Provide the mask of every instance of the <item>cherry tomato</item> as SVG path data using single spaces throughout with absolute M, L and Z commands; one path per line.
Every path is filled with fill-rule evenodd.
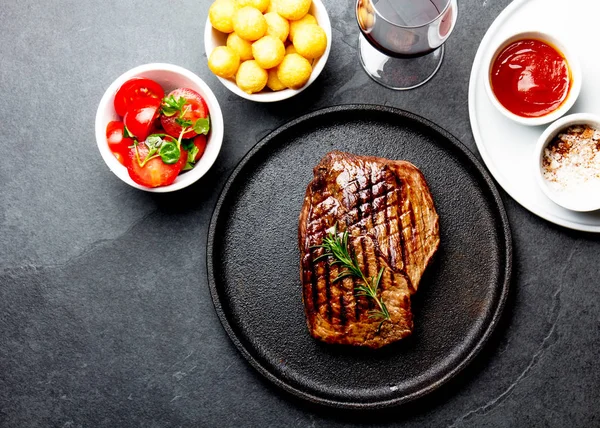
M 136 148 L 131 148 L 128 154 L 129 158 L 127 164 L 128 173 L 134 182 L 146 187 L 156 187 L 169 185 L 173 183 L 185 165 L 187 161 L 188 154 L 185 150 L 181 150 L 181 155 L 177 163 L 173 164 L 165 164 L 160 157 L 149 160 L 142 168 L 140 165 L 136 156 Z M 147 146 L 142 142 L 137 145 L 140 160 L 143 160 L 148 152 Z
M 164 96 L 164 90 L 158 83 L 150 79 L 144 78 L 133 78 L 123 84 L 116 93 L 114 101 L 114 106 L 116 113 L 123 117 L 127 111 L 132 102 L 138 99 L 150 97 L 151 98 L 162 99 Z
M 194 159 L 194 162 L 196 162 L 201 158 L 205 151 L 207 143 L 207 139 L 205 135 L 201 134 L 201 135 L 196 136 L 193 140 L 194 145 L 197 147 L 198 151 Z
M 132 102 L 124 116 L 124 123 L 128 130 L 132 134 L 140 141 L 144 141 L 151 132 L 154 126 L 154 123 L 160 112 L 161 99 L 147 97 L 135 100 Z
M 123 122 L 117 121 L 112 121 L 107 124 L 106 132 L 107 142 L 110 149 L 113 154 L 121 164 L 126 165 L 126 161 L 128 157 L 129 150 L 129 146 L 133 145 L 133 140 L 130 138 L 124 138 L 124 126 Z
M 193 90 L 186 88 L 179 88 L 172 91 L 167 97 L 173 96 L 177 101 L 180 98 L 185 98 L 186 101 L 182 108 L 181 114 L 177 113 L 171 116 L 161 115 L 160 120 L 165 132 L 178 139 L 183 127 L 176 122 L 177 118 L 191 121 L 193 125 L 198 118 L 206 118 L 208 115 L 208 108 L 202 96 Z M 187 139 L 198 135 L 190 126 L 190 129 L 184 133 L 182 138 Z

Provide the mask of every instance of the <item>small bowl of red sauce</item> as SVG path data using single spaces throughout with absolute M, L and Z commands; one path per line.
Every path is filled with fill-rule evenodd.
M 582 80 L 581 70 L 577 56 L 562 42 L 552 35 L 536 31 L 529 31 L 516 34 L 501 42 L 494 52 L 489 63 L 489 72 L 485 84 L 488 95 L 492 103 L 505 116 L 523 125 L 541 125 L 554 121 L 563 115 L 573 106 L 580 92 Z

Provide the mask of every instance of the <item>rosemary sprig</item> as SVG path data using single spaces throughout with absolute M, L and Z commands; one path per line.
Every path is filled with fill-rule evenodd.
M 384 322 L 391 319 L 390 315 L 383 300 L 377 296 L 377 290 L 385 268 L 383 266 L 377 275 L 368 279 L 360 268 L 356 257 L 351 256 L 349 252 L 348 241 L 348 231 L 338 234 L 337 230 L 337 222 L 333 229 L 323 239 L 322 244 L 316 246 L 324 249 L 324 253 L 320 256 L 313 260 L 315 262 L 322 259 L 330 257 L 334 260 L 330 261 L 330 265 L 339 265 L 344 268 L 333 281 L 336 281 L 349 276 L 353 276 L 359 278 L 363 283 L 356 286 L 355 291 L 357 296 L 364 296 L 373 299 L 379 308 L 369 311 L 369 317 L 380 321 L 378 330 Z

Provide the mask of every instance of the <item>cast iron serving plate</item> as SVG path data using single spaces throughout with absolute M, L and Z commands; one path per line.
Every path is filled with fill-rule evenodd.
M 243 159 L 229 178 L 219 199 L 210 224 L 207 255 L 209 283 L 216 311 L 232 341 L 249 363 L 268 379 L 288 392 L 316 403 L 345 408 L 377 408 L 401 404 L 430 392 L 454 376 L 469 363 L 481 348 L 498 321 L 509 289 L 512 255 L 509 225 L 498 193 L 488 174 L 469 151 L 452 135 L 425 119 L 394 108 L 365 105 L 344 105 L 316 111 L 289 122 L 260 141 Z M 298 218 L 306 188 L 313 176 L 312 168 L 330 150 L 341 150 L 357 154 L 408 160 L 421 169 L 430 187 L 440 219 L 441 244 L 433 262 L 428 268 L 413 299 L 414 331 L 412 336 L 378 350 L 324 344 L 310 337 L 305 320 L 299 271 Z

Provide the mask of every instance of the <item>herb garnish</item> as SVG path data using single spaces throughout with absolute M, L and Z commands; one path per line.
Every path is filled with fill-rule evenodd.
M 189 170 L 193 168 L 195 163 L 195 158 L 198 153 L 198 149 L 193 142 L 193 140 L 183 140 L 183 135 L 191 129 L 197 134 L 202 134 L 207 135 L 210 129 L 210 120 L 208 116 L 205 118 L 199 118 L 194 122 L 185 118 L 185 114 L 189 111 L 189 106 L 185 97 L 180 97 L 177 99 L 172 95 L 162 99 L 161 113 L 166 116 L 170 117 L 177 115 L 175 122 L 182 127 L 179 137 L 177 139 L 167 134 L 158 133 L 149 135 L 144 142 L 148 149 L 148 152 L 143 160 L 139 158 L 138 141 L 134 137 L 134 143 L 136 158 L 140 167 L 144 167 L 149 161 L 160 156 L 164 164 L 174 164 L 178 162 L 180 158 L 182 148 L 188 152 L 188 157 L 185 165 L 182 170 Z M 124 126 L 124 136 L 133 137 L 127 128 Z
M 198 134 L 202 134 L 207 135 L 210 129 L 210 121 L 208 116 L 205 118 L 201 118 L 197 119 L 193 126 L 194 131 Z
M 123 138 L 135 138 L 128 129 L 127 126 L 124 125 L 123 136 Z
M 337 222 L 332 229 L 323 239 L 322 244 L 316 246 L 324 249 L 324 253 L 312 261 L 316 262 L 321 259 L 332 257 L 331 265 L 339 265 L 345 269 L 332 281 L 336 281 L 349 276 L 353 276 L 362 281 L 362 284 L 355 287 L 356 296 L 365 296 L 373 299 L 379 308 L 369 311 L 369 318 L 375 319 L 380 321 L 379 330 L 384 322 L 392 319 L 383 300 L 377 296 L 377 290 L 385 268 L 383 266 L 375 277 L 367 278 L 360 268 L 356 257 L 351 256 L 349 252 L 348 241 L 348 234 L 347 230 L 340 234 L 337 231 Z
M 146 139 L 144 143 L 148 149 L 148 151 L 144 159 L 140 159 L 137 140 L 134 140 L 134 145 L 136 152 L 136 156 L 139 166 L 143 167 L 151 160 L 155 158 L 160 157 L 165 164 L 174 164 L 179 160 L 180 154 L 180 142 L 174 138 L 167 134 L 151 134 Z M 166 138 L 173 140 L 169 142 Z
M 163 98 L 162 102 L 161 111 L 165 116 L 170 117 L 178 113 L 181 113 L 182 110 L 187 101 L 187 99 L 183 97 L 176 99 L 172 94 L 168 97 Z
M 207 135 L 210 128 L 210 122 L 208 116 L 205 118 L 199 118 L 194 122 L 184 117 L 189 110 L 189 105 L 186 105 L 187 101 L 186 97 L 179 97 L 177 100 L 172 94 L 167 97 L 163 98 L 161 107 L 161 111 L 163 115 L 170 117 L 177 115 L 175 122 L 183 128 L 187 128 L 184 133 L 188 131 L 190 127 L 198 134 L 202 134 Z
M 183 140 L 181 146 L 185 150 L 187 151 L 188 155 L 187 161 L 184 167 L 183 166 L 183 171 L 189 170 L 193 168 L 195 164 L 195 158 L 199 151 L 198 147 L 194 143 L 192 139 L 187 140 Z

